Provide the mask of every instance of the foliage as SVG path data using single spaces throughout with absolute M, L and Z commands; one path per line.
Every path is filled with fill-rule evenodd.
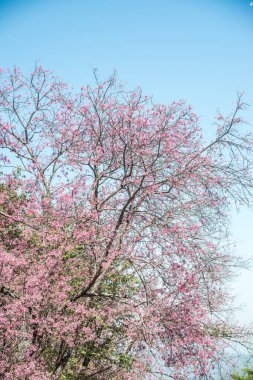
M 245 368 L 240 372 L 242 372 L 241 374 L 237 373 L 236 373 L 231 376 L 232 380 L 252 380 L 253 378 L 253 370 L 249 368 Z
M 165 371 L 175 379 L 202 378 L 212 371 L 213 366 L 225 347 L 225 342 L 239 331 L 224 322 L 224 308 L 230 301 L 224 283 L 229 277 L 234 263 L 227 238 L 227 220 L 230 202 L 248 204 L 251 198 L 251 137 L 240 132 L 241 120 L 237 113 L 244 107 L 239 96 L 234 113 L 228 117 L 217 115 L 217 137 L 206 145 L 202 138 L 197 117 L 184 102 L 173 102 L 169 105 L 155 104 L 139 90 L 127 91 L 114 78 L 100 83 L 95 72 L 96 87 L 84 87 L 75 96 L 62 81 L 38 66 L 27 79 L 18 69 L 3 71 L 0 89 L 0 136 L 2 175 L 0 194 L 0 279 L 0 377 L 6 380 L 87 379 L 119 380 L 150 379 Z

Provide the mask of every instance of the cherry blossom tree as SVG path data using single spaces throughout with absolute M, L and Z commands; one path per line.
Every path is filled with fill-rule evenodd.
M 244 107 L 239 95 L 234 112 L 227 117 L 219 114 L 216 120 L 217 130 L 215 138 L 209 144 L 203 141 L 197 115 L 182 100 L 168 105 L 155 104 L 138 89 L 129 92 L 119 84 L 115 76 L 100 82 L 95 71 L 95 87 L 83 87 L 77 95 L 63 82 L 41 67 L 36 68 L 27 78 L 18 69 L 1 71 L 0 100 L 0 144 L 1 148 L 0 227 L 0 377 L 7 380 L 66 379 L 107 379 L 124 380 L 165 378 L 178 379 L 211 377 L 212 369 L 225 348 L 227 338 L 239 332 L 227 323 L 225 317 L 230 299 L 225 283 L 231 274 L 234 262 L 227 233 L 230 205 L 249 204 L 252 198 L 251 155 L 252 138 L 243 129 L 243 123 L 238 114 Z

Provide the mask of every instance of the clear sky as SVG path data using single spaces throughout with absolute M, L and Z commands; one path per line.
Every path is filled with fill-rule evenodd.
M 192 104 L 197 114 L 201 116 L 201 123 L 207 137 L 213 133 L 212 119 L 218 108 L 226 112 L 231 110 L 237 91 L 245 91 L 245 100 L 253 106 L 253 6 L 246 0 L 74 0 L 0 0 L 0 67 L 6 68 L 15 64 L 28 72 L 38 60 L 43 66 L 52 70 L 71 85 L 79 87 L 92 80 L 92 67 L 98 68 L 102 76 L 109 76 L 115 67 L 118 72 L 120 79 L 130 87 L 140 85 L 147 95 L 154 95 L 154 99 L 160 102 L 168 102 L 174 99 L 184 98 Z M 253 254 L 253 213 L 244 209 L 239 215 L 233 214 L 231 227 L 235 237 L 239 242 L 238 251 L 245 257 Z M 244 322 L 253 322 L 253 271 L 244 273 L 233 285 L 240 301 L 246 304 L 245 309 L 236 315 Z M 245 116 L 253 125 L 253 112 L 251 107 Z

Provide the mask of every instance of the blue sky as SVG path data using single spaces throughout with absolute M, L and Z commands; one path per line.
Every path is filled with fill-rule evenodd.
M 147 95 L 154 95 L 154 99 L 160 102 L 168 102 L 174 99 L 184 98 L 192 104 L 197 114 L 201 116 L 201 123 L 207 137 L 213 133 L 212 119 L 218 107 L 226 112 L 231 110 L 237 91 L 245 91 L 245 101 L 253 105 L 253 8 L 248 0 L 124 0 L 10 0 L 6 1 L 0 0 L 0 67 L 20 66 L 23 71 L 29 71 L 37 60 L 47 68 L 51 69 L 76 88 L 92 80 L 92 67 L 98 68 L 101 76 L 108 76 L 115 68 L 118 72 L 120 79 L 130 87 L 140 85 Z M 239 241 L 238 249 L 243 256 L 253 255 L 252 212 L 243 209 L 239 215 L 233 214 L 231 227 L 235 238 Z M 253 272 L 245 272 L 234 284 L 239 300 L 246 305 L 245 309 L 236 315 L 244 322 L 253 322 Z M 253 125 L 252 107 L 245 116 Z

